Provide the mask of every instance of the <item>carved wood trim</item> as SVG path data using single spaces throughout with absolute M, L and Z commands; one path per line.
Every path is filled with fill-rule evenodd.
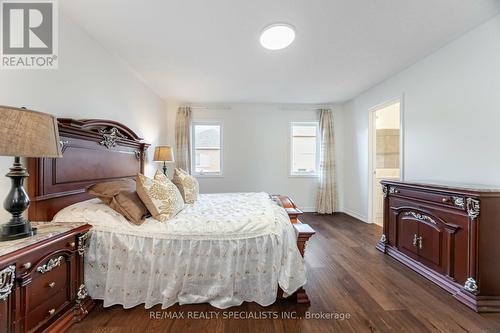
M 473 220 L 477 219 L 480 213 L 480 201 L 477 199 L 471 198 L 467 198 L 466 200 L 467 206 L 467 210 L 469 217 Z
M 417 213 L 415 207 L 405 206 L 401 206 L 397 208 L 392 208 L 392 210 L 396 216 L 402 213 L 405 217 L 409 217 L 424 223 L 435 228 L 436 228 L 438 224 L 442 224 L 444 227 L 454 231 L 452 232 L 456 232 L 459 228 L 457 225 L 448 223 L 444 221 L 440 218 L 425 210 L 426 209 L 419 208 Z M 428 220 L 429 217 L 432 221 Z M 415 215 L 412 213 L 416 213 Z M 419 214 L 421 217 L 419 218 Z
M 98 133 L 102 130 L 106 130 L 108 131 L 112 128 L 116 128 L 124 137 L 122 138 L 134 141 L 140 141 L 144 140 L 128 127 L 118 122 L 110 120 L 96 119 L 87 119 L 77 120 L 69 118 L 58 118 L 59 124 L 65 126 L 85 131 L 89 131 Z
M 44 274 L 51 271 L 55 268 L 60 266 L 62 261 L 64 260 L 64 257 L 63 256 L 59 256 L 55 258 L 53 258 L 48 260 L 46 264 L 40 265 L 42 266 L 37 267 L 36 271 L 42 274 Z
M 409 211 L 404 211 L 402 212 L 403 216 L 408 217 L 410 217 L 414 219 L 425 223 L 429 223 L 435 226 L 437 223 L 434 218 L 433 218 L 430 216 L 429 215 L 420 213 L 413 210 L 407 210 Z
M 10 294 L 11 294 L 15 279 L 15 265 L 11 265 L 4 268 L 0 271 L 0 301 L 6 301 Z

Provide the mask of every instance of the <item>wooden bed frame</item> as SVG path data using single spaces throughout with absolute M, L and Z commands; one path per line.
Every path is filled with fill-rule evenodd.
M 28 211 L 29 219 L 33 221 L 51 221 L 56 213 L 67 206 L 92 198 L 86 192 L 86 188 L 92 184 L 124 178 L 134 178 L 137 173 L 143 173 L 146 156 L 146 151 L 150 145 L 143 142 L 141 138 L 130 129 L 124 125 L 114 121 L 93 119 L 83 120 L 77 120 L 65 118 L 58 118 L 60 141 L 63 154 L 63 158 L 28 158 L 28 170 L 30 177 L 28 183 L 28 192 L 31 199 L 31 204 Z M 285 208 L 296 231 L 299 250 L 304 255 L 305 243 L 315 233 L 309 226 L 300 222 L 298 216 L 303 213 L 298 209 L 290 198 L 282 195 L 272 195 L 272 199 Z M 296 292 L 298 303 L 310 303 L 303 288 Z
M 97 183 L 123 178 L 134 178 L 137 173 L 143 173 L 144 167 L 145 152 L 150 144 L 143 143 L 141 138 L 127 127 L 117 122 L 104 120 L 78 120 L 58 118 L 59 126 L 60 142 L 64 158 L 28 158 L 28 171 L 30 175 L 28 183 L 28 192 L 31 199 L 31 204 L 28 211 L 29 219 L 36 221 L 50 221 L 59 210 L 72 204 L 92 198 L 85 191 L 88 186 Z

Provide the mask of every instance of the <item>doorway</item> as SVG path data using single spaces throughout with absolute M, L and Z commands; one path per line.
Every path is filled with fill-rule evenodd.
M 376 107 L 370 110 L 370 119 L 369 130 L 370 136 L 369 153 L 370 157 L 369 194 L 369 204 L 370 210 L 369 222 L 379 225 L 383 225 L 383 194 L 380 182 L 382 179 L 402 180 L 402 133 L 401 100 L 397 99 Z

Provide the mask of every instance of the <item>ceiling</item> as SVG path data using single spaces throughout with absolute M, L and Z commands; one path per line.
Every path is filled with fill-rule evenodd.
M 236 102 L 241 103 L 333 103 L 345 101 L 396 73 L 500 12 L 500 0 L 254 0 L 150 0 L 146 1 L 128 0 L 73 0 L 59 2 L 64 10 L 95 39 L 131 66 L 155 92 L 164 98 L 196 103 Z M 277 51 L 266 50 L 259 45 L 259 34 L 265 26 L 276 22 L 288 22 L 296 27 L 296 40 L 289 48 Z

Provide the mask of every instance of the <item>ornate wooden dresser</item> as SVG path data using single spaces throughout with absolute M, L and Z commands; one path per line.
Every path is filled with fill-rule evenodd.
M 399 182 L 395 181 L 382 181 L 384 197 L 384 217 L 383 234 L 376 248 L 391 256 L 453 294 L 458 300 L 478 312 L 500 312 L 500 190 L 486 189 L 470 186 L 454 186 Z
M 91 226 L 84 223 L 33 223 L 38 229 L 37 235 L 27 238 L 0 243 L 0 332 L 4 333 L 39 332 L 63 332 L 75 321 L 81 320 L 88 312 L 93 305 L 87 294 L 83 281 L 83 258 L 86 235 Z

